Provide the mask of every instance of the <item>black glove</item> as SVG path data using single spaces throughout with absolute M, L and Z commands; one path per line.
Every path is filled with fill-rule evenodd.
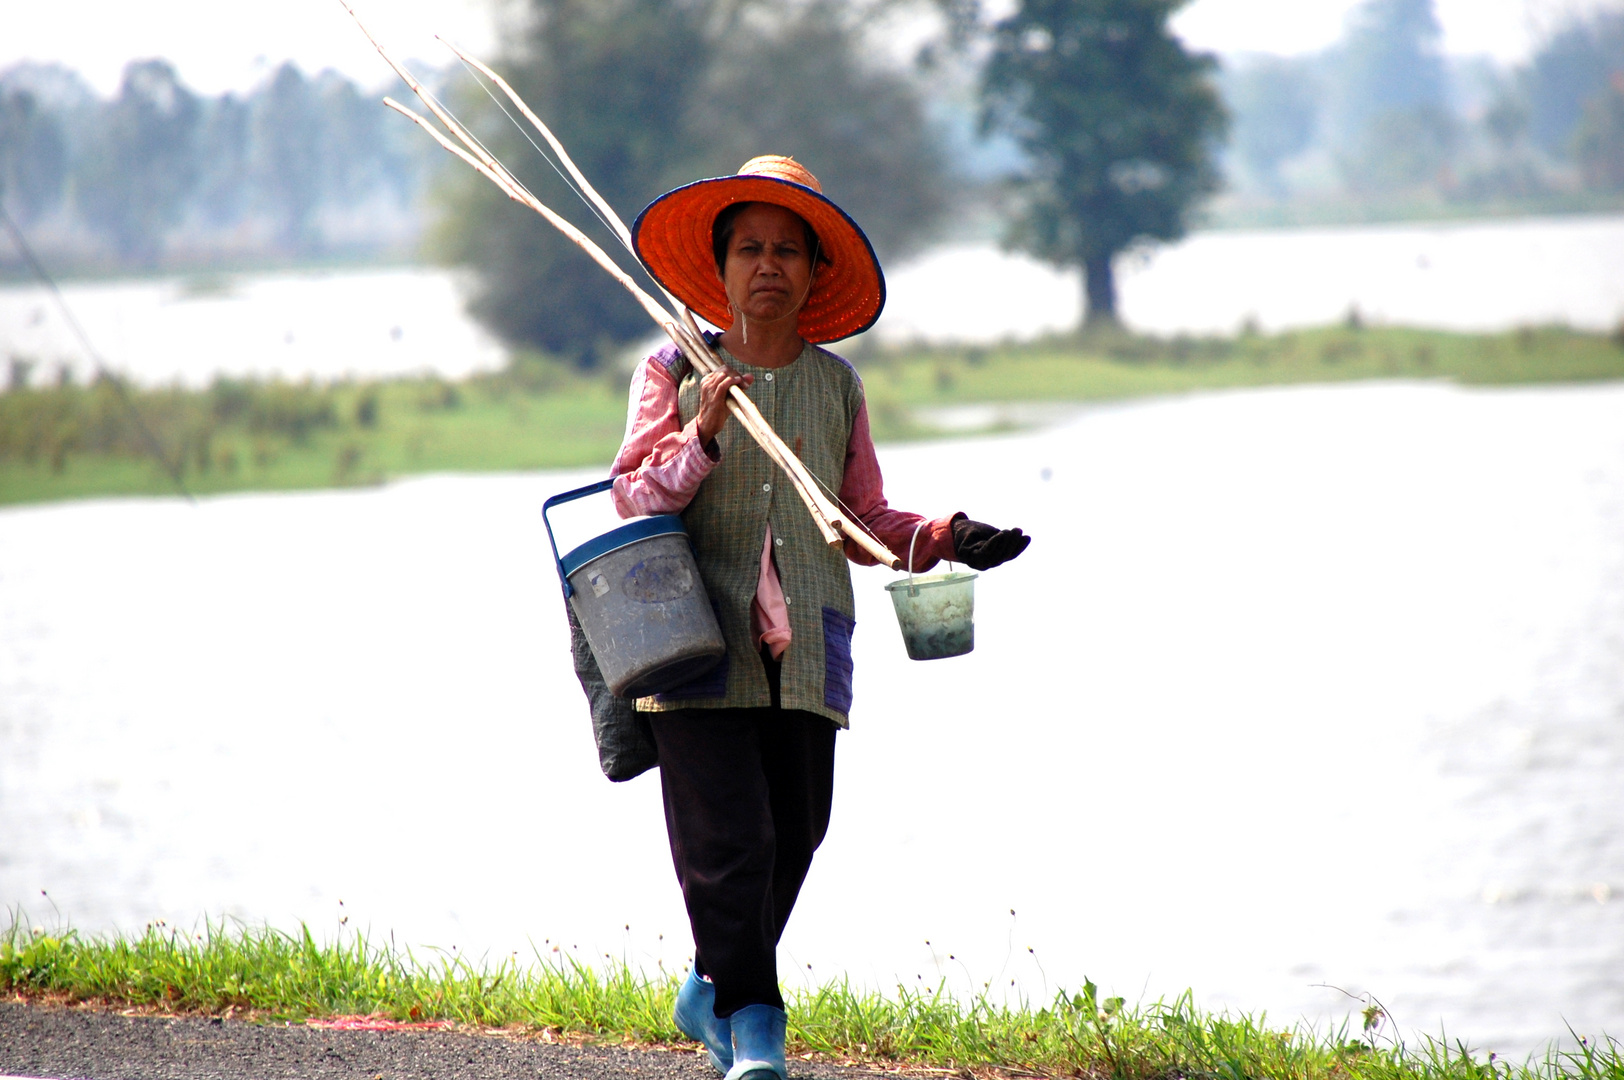
M 1018 528 L 1001 530 L 958 514 L 952 519 L 951 526 L 954 545 L 954 561 L 961 562 L 977 571 L 983 571 L 1012 560 L 1025 550 L 1031 539 Z

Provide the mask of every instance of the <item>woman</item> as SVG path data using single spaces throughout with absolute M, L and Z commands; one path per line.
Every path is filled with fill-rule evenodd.
M 836 730 L 846 726 L 851 702 L 852 591 L 846 559 L 871 566 L 874 560 L 848 541 L 844 553 L 826 545 L 797 495 L 746 432 L 727 421 L 727 391 L 743 386 L 772 427 L 855 516 L 895 552 L 913 549 L 916 572 L 948 557 L 982 570 L 1017 556 L 1029 542 L 1019 529 L 1002 531 L 957 515 L 931 520 L 887 507 L 859 378 L 846 360 L 815 346 L 868 329 L 884 307 L 884 277 L 865 234 L 825 196 L 813 174 L 790 158 L 754 158 L 735 176 L 703 180 L 662 195 L 639 215 L 632 236 L 639 256 L 664 287 L 723 332 L 714 340 L 727 367 L 700 377 L 671 345 L 644 360 L 633 380 L 627 435 L 615 462 L 614 500 L 622 516 L 681 512 L 729 649 L 721 666 L 679 690 L 637 702 L 649 716 L 657 749 L 671 851 L 695 938 L 695 966 L 679 994 L 675 1018 L 682 1031 L 707 1046 L 712 1064 L 730 1080 L 784 1078 L 785 1013 L 776 973 L 776 946 L 829 820 Z

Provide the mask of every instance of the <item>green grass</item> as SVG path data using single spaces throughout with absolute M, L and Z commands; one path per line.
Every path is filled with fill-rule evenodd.
M 1466 384 L 1485 385 L 1624 379 L 1624 332 L 1610 336 L 1580 333 L 1561 327 L 1540 327 L 1493 335 L 1341 325 L 1269 335 L 1155 338 L 1126 335 L 1069 336 L 1007 347 L 922 349 L 875 356 L 862 366 L 872 410 L 986 402 L 1107 400 L 1230 388 L 1379 379 L 1447 379 Z
M 861 364 L 876 438 L 896 440 L 937 434 L 920 420 L 921 409 L 976 403 L 1124 400 L 1139 397 L 1251 387 L 1393 379 L 1447 380 L 1468 385 L 1532 384 L 1624 379 L 1624 328 L 1612 335 L 1579 333 L 1560 326 L 1528 328 L 1505 334 L 1483 335 L 1409 329 L 1362 327 L 1354 323 L 1269 335 L 1243 333 L 1233 337 L 1150 337 L 1122 334 L 1074 335 L 1003 347 L 915 349 L 874 355 Z
M 206 390 L 138 390 L 131 393 L 135 416 L 109 383 L 16 391 L 0 395 L 0 504 L 107 495 L 175 493 L 174 481 L 151 457 L 141 427 L 151 432 L 169 463 L 178 463 L 186 489 L 195 494 L 373 485 L 393 476 L 445 471 L 516 470 L 609 464 L 625 424 L 625 388 L 616 380 L 579 373 L 533 358 L 504 373 L 454 383 L 428 378 L 323 385 L 223 380 Z
M 0 936 L 0 990 L 28 999 L 206 1015 L 237 1013 L 262 1021 L 302 1020 L 346 1014 L 379 1014 L 404 1021 L 436 1020 L 642 1044 L 682 1043 L 670 1019 L 678 975 L 660 972 L 650 976 L 614 962 L 599 970 L 547 952 L 530 966 L 513 957 L 494 965 L 437 952 L 428 960 L 354 936 L 337 942 L 317 940 L 306 926 L 296 933 L 209 925 L 200 934 L 152 923 L 138 936 L 85 937 L 70 930 L 43 930 L 16 916 Z M 1092 983 L 1036 1007 L 1002 1005 L 982 996 L 965 1004 L 938 990 L 881 995 L 840 982 L 790 995 L 790 1052 L 855 1061 L 920 1065 L 961 1071 L 1014 1070 L 1049 1076 L 1113 1077 L 1122 1080 L 1289 1078 L 1383 1080 L 1617 1080 L 1624 1077 L 1624 1049 L 1615 1039 L 1585 1040 L 1573 1051 L 1552 1051 L 1515 1064 L 1436 1039 L 1406 1046 L 1382 1037 L 1385 1021 L 1376 1006 L 1366 1010 L 1366 1031 L 1318 1033 L 1269 1026 L 1265 1018 L 1202 1012 L 1189 995 L 1139 1006 L 1099 996 Z
M 507 371 L 452 383 L 430 378 L 325 385 L 223 380 L 206 390 L 157 389 L 133 392 L 134 408 L 193 493 L 366 485 L 413 473 L 608 465 L 623 433 L 625 377 L 581 374 L 539 356 L 520 356 Z M 1478 335 L 1346 324 L 1294 332 L 1203 338 L 1095 334 L 990 348 L 852 348 L 867 389 L 875 436 L 883 442 L 939 435 L 928 420 L 930 408 L 976 403 L 1100 401 L 1231 388 L 1376 379 L 1443 379 L 1477 385 L 1624 379 L 1624 331 L 1610 336 L 1551 327 Z M 101 383 L 0 393 L 0 505 L 92 496 L 173 492 L 172 482 L 151 457 L 129 408 L 110 385 Z

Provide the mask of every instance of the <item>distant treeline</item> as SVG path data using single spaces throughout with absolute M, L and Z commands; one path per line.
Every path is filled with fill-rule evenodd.
M 584 357 L 643 328 L 639 313 L 604 303 L 556 239 L 460 169 L 409 124 L 378 106 L 379 94 L 329 70 L 313 76 L 285 63 L 249 93 L 196 94 L 167 60 L 132 61 L 116 94 L 104 99 L 73 71 L 28 62 L 0 72 L 0 198 L 52 264 L 63 269 L 167 268 L 419 252 L 432 217 L 437 258 L 496 271 L 481 275 L 473 310 L 504 339 Z M 983 65 L 990 50 L 972 44 L 995 30 L 967 0 L 938 0 L 919 9 L 951 13 L 912 50 L 898 50 L 886 0 L 814 0 L 791 6 L 756 0 L 524 0 L 531 28 L 496 57 L 627 217 L 663 187 L 727 170 L 762 150 L 799 154 L 867 228 L 883 258 L 895 258 L 956 230 L 984 235 L 1022 210 L 1021 180 L 1045 173 L 984 110 Z M 1363 0 L 1336 45 L 1311 56 L 1227 55 L 1212 72 L 1229 117 L 1227 144 L 1207 146 L 1223 170 L 1217 220 L 1289 220 L 1325 211 L 1353 217 L 1618 206 L 1624 199 L 1624 6 L 1556 23 L 1524 65 L 1443 55 L 1434 0 Z M 462 72 L 418 73 L 461 107 L 538 191 L 552 183 L 550 171 L 499 119 Z M 1107 22 L 1139 9 L 1123 0 L 1080 5 Z M 1130 109 L 1144 106 L 1145 87 L 1109 87 Z M 0 242 L 0 271 L 21 272 L 19 255 Z M 1118 163 L 1121 177 L 1152 176 L 1136 157 Z M 568 207 L 574 196 L 553 187 L 547 197 Z M 427 195 L 436 174 L 449 178 L 433 201 Z
M 1261 55 L 1227 57 L 1220 82 L 1233 116 L 1228 172 L 1233 196 L 1257 202 L 1326 199 L 1385 201 L 1420 196 L 1471 203 L 1532 201 L 1559 195 L 1624 195 L 1624 7 L 1572 18 L 1552 30 L 1525 64 L 1510 68 L 1486 56 L 1445 57 L 1440 50 L 1441 32 L 1432 0 L 1368 0 L 1352 13 L 1344 38 L 1322 53 L 1287 58 Z
M 60 263 L 133 267 L 280 257 L 299 259 L 339 253 L 410 249 L 421 233 L 421 201 L 430 169 L 439 164 L 439 151 L 378 105 L 378 95 L 329 70 L 312 78 L 287 63 L 249 94 L 199 95 L 188 88 L 170 62 L 150 58 L 128 64 L 115 97 L 102 99 L 78 75 L 60 66 L 23 63 L 0 73 L 0 194 L 9 210 Z M 14 262 L 16 254 L 0 249 L 0 264 Z

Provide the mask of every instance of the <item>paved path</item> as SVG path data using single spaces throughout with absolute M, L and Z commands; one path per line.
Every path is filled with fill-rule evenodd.
M 716 1074 L 696 1052 L 567 1046 L 445 1031 L 342 1031 L 194 1017 L 126 1017 L 119 1014 L 0 1002 L 0 1080 L 6 1076 L 73 1080 L 467 1080 L 716 1080 Z M 868 1080 L 880 1072 L 792 1061 L 791 1080 Z

